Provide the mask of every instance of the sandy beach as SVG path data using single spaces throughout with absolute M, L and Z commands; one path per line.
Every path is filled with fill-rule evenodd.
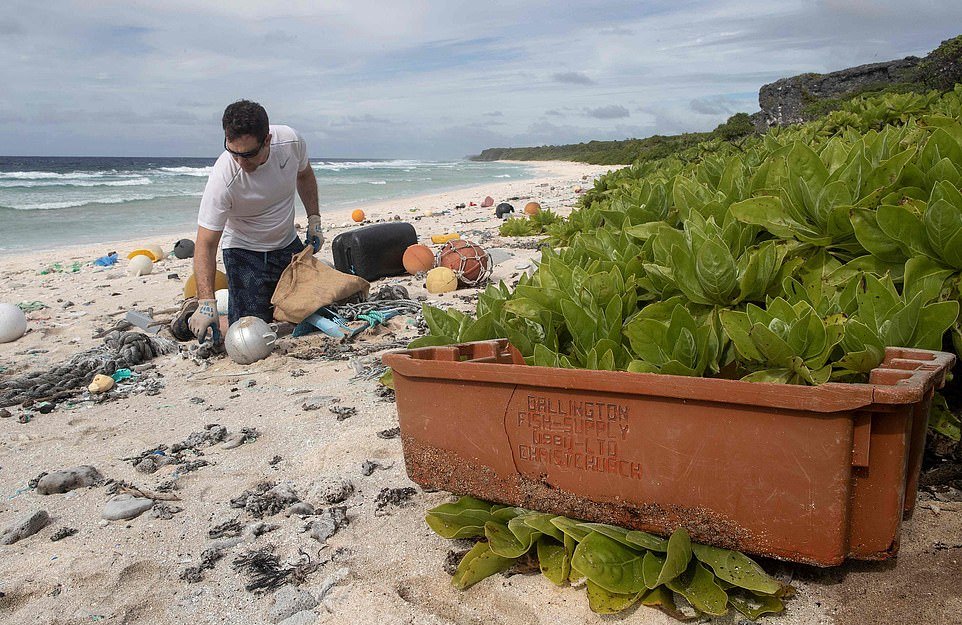
M 676 623 L 656 610 L 638 607 L 615 619 L 590 613 L 583 588 L 556 587 L 539 575 L 497 575 L 464 592 L 453 589 L 444 565 L 449 550 L 466 548 L 435 535 L 422 520 L 427 509 L 449 500 L 447 492 L 422 492 L 406 477 L 399 438 L 388 432 L 398 424 L 395 403 L 369 375 L 384 350 L 404 345 L 421 333 L 412 316 L 400 316 L 346 345 L 320 334 L 281 339 L 274 354 L 251 365 L 237 365 L 225 357 L 194 358 L 183 343 L 179 352 L 161 355 L 105 396 L 78 395 L 48 412 L 13 405 L 0 423 L 0 531 L 37 510 L 47 510 L 51 522 L 37 533 L 0 548 L 0 622 L 49 624 L 328 623 L 492 624 Z M 23 338 L 0 346 L 0 377 L 47 371 L 76 354 L 103 344 L 96 335 L 115 326 L 129 310 L 152 311 L 155 319 L 167 319 L 180 304 L 192 261 L 167 257 L 148 276 L 126 276 L 126 253 L 151 242 L 170 250 L 177 236 L 154 240 L 145 232 L 143 238 L 0 257 L 0 303 L 38 302 Z M 962 529 L 961 512 L 920 506 L 903 530 L 901 554 L 895 563 L 850 565 L 827 573 L 775 563 L 773 572 L 799 589 L 784 614 L 771 622 L 798 624 L 889 622 L 888 600 L 899 596 L 901 609 L 913 609 L 920 622 L 942 623 L 940 615 L 962 611 L 925 592 L 952 583 L 952 552 L 932 545 L 957 543 Z M 400 219 L 414 224 L 421 241 L 430 245 L 430 235 L 454 232 L 500 254 L 491 279 L 513 283 L 537 253 L 534 238 L 500 238 L 494 209 L 477 207 L 487 194 L 520 210 L 530 199 L 565 216 L 577 202 L 576 185 L 590 188 L 593 179 L 610 168 L 573 163 L 539 163 L 538 177 L 362 206 L 369 221 Z M 270 546 L 283 563 L 301 563 L 302 584 L 260 594 L 246 589 L 252 578 L 232 564 L 241 555 Z M 344 505 L 348 523 L 323 542 L 315 538 L 317 518 L 255 505 L 269 486 L 319 510 Z M 38 476 L 82 465 L 94 466 L 111 483 L 43 496 L 28 484 Z M 440 296 L 428 294 L 419 278 L 400 276 L 373 282 L 372 294 L 385 285 L 399 285 L 436 306 L 473 310 L 479 288 L 465 288 Z M 131 520 L 102 519 L 109 492 L 126 492 L 158 495 L 151 509 Z M 320 256 L 331 262 L 330 240 L 355 226 L 346 210 L 323 214 L 328 240 Z M 155 467 L 142 463 L 161 444 L 171 451 L 182 441 L 181 462 Z M 108 269 L 87 264 L 112 250 L 123 260 Z M 55 542 L 50 539 L 64 527 L 77 531 Z M 240 446 L 226 445 L 222 427 L 228 438 L 240 432 Z

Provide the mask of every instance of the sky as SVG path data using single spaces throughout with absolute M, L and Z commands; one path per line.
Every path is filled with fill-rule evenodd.
M 0 154 L 59 156 L 217 156 L 222 146 L 221 114 L 234 99 L 252 99 L 265 106 L 272 122 L 291 125 L 307 139 L 311 157 L 450 159 L 477 153 L 488 147 L 544 145 L 710 130 L 736 112 L 756 112 L 758 88 L 780 78 L 806 72 L 828 72 L 856 65 L 926 54 L 944 40 L 962 34 L 962 3 L 957 0 L 799 0 L 643 1 L 601 0 L 537 1 L 289 0 L 279 3 L 243 0 L 43 0 L 3 0 L 0 12 Z

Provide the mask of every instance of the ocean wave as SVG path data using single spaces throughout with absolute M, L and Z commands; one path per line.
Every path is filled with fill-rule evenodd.
M 158 173 L 170 175 L 178 175 L 200 177 L 208 177 L 213 170 L 213 166 L 199 167 L 193 167 L 182 166 L 178 167 L 161 167 L 153 171 Z
M 105 186 L 110 187 L 139 186 L 152 184 L 152 180 L 146 177 L 139 177 L 120 180 L 84 180 L 68 178 L 62 179 L 34 179 L 0 180 L 0 188 L 44 188 L 65 186 L 74 187 L 92 187 Z
M 499 175 L 495 175 L 494 178 L 509 178 L 513 177 L 509 174 L 503 174 Z
M 354 169 L 409 169 L 421 167 L 429 167 L 436 166 L 436 163 L 412 160 L 399 160 L 375 161 L 330 161 L 320 160 L 311 162 L 312 168 L 316 170 L 339 171 Z
M 368 184 L 375 185 L 384 185 L 388 183 L 384 180 L 379 180 L 377 181 L 367 181 Z
M 174 195 L 138 195 L 103 197 L 102 198 L 78 200 L 71 200 L 56 202 L 48 202 L 5 207 L 17 210 L 27 211 L 34 210 L 51 210 L 71 208 L 77 208 L 85 206 L 100 204 L 123 204 L 123 203 L 158 199 L 180 197 L 200 197 L 202 193 L 182 193 Z
M 11 172 L 0 172 L 0 180 L 8 179 L 17 180 L 48 180 L 100 178 L 107 176 L 117 176 L 117 172 L 84 172 L 80 171 L 64 173 L 41 171 L 15 171 Z M 130 175 L 140 175 L 138 174 L 127 174 Z

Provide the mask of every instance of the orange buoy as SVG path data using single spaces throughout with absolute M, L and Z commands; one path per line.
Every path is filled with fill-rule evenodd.
M 541 208 L 540 203 L 532 201 L 526 204 L 524 208 L 524 213 L 528 215 L 532 215 L 536 214 L 540 212 Z
M 363 210 L 359 209 L 355 209 L 351 215 L 352 219 L 356 222 L 363 222 L 366 216 Z
M 402 261 L 405 271 L 413 275 L 417 273 L 427 271 L 433 268 L 435 264 L 435 258 L 434 254 L 430 248 L 422 244 L 413 244 L 408 247 L 403 254 Z

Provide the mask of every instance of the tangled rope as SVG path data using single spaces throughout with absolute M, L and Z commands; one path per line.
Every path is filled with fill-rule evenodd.
M 133 367 L 159 355 L 177 351 L 175 342 L 159 337 L 155 337 L 134 331 L 123 332 L 114 330 L 104 338 L 104 345 L 76 354 L 68 360 L 46 371 L 30 373 L 6 380 L 0 380 L 0 408 L 21 404 L 25 402 L 58 401 L 75 394 L 89 384 L 95 374 L 111 375 L 119 369 Z

